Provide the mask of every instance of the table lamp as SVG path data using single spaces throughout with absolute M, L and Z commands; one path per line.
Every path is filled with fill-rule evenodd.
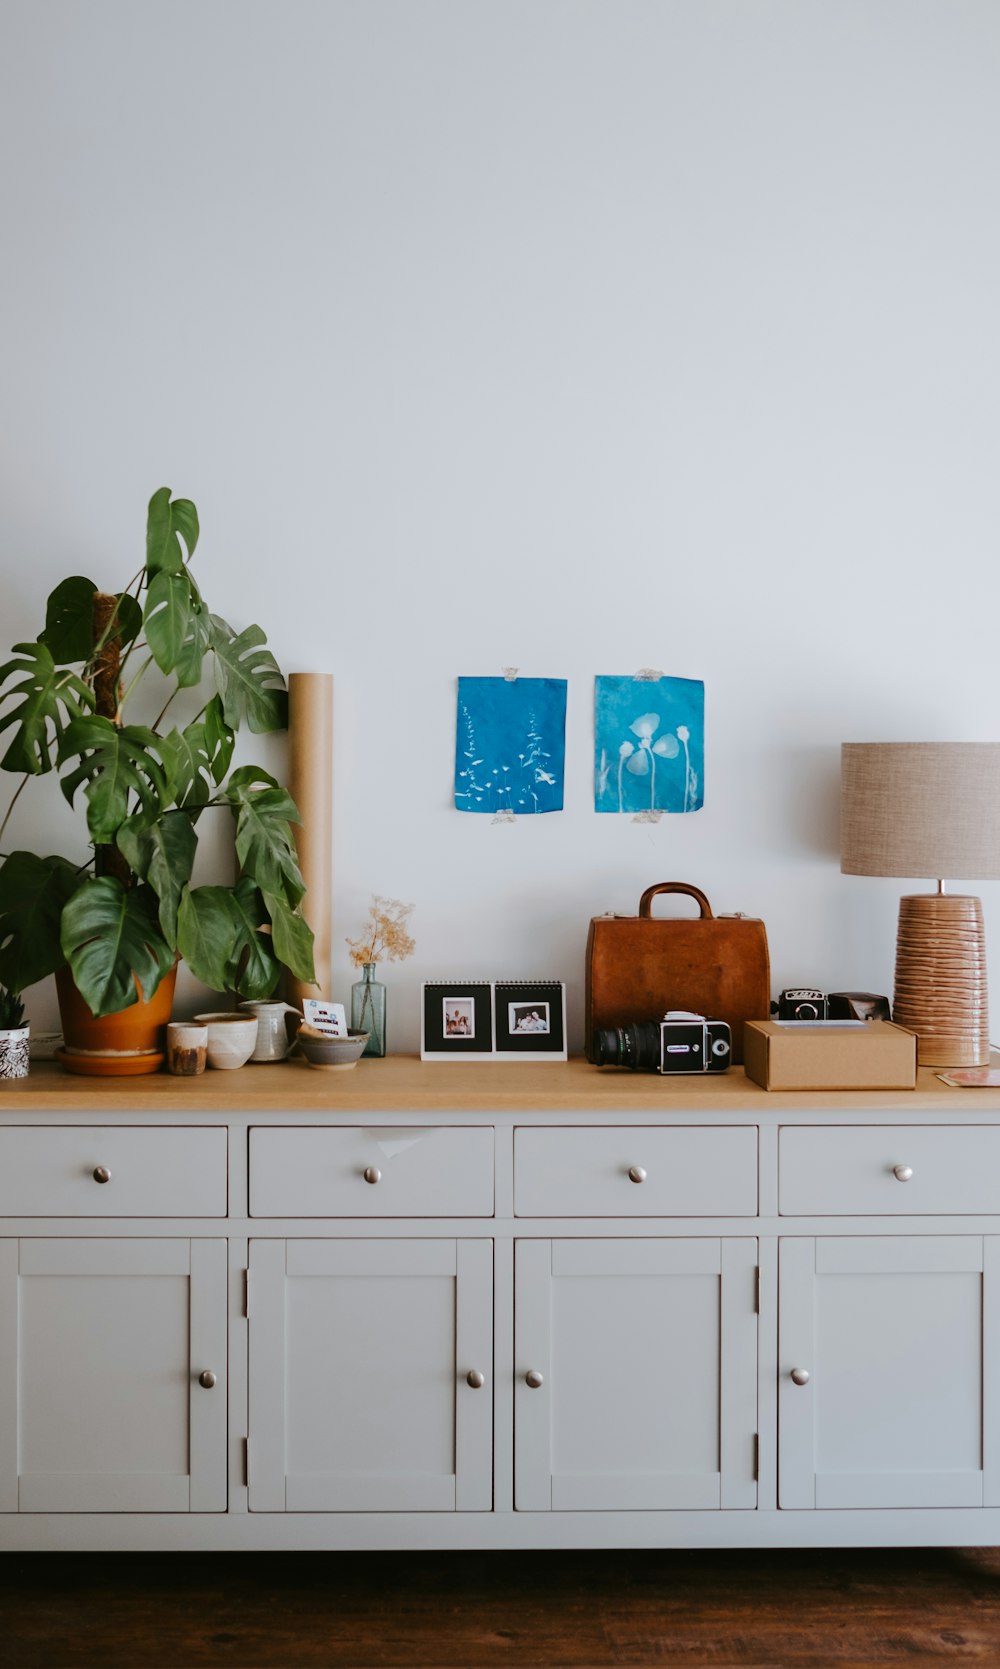
M 927 1066 L 977 1066 L 989 1062 L 989 1041 L 985 936 L 981 901 L 976 897 L 945 892 L 945 880 L 1000 879 L 1000 743 L 843 743 L 841 779 L 841 869 L 843 873 L 895 877 L 926 877 L 938 880 L 938 892 L 901 897 L 892 1019 L 918 1035 L 918 1063 Z

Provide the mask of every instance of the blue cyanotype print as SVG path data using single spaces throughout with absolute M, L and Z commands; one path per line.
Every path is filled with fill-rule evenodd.
M 684 813 L 701 809 L 704 798 L 704 686 L 703 681 L 668 677 L 646 681 L 627 676 L 598 676 L 595 680 L 595 811 L 605 813 L 669 812 Z
M 510 681 L 500 677 L 459 677 L 455 779 L 455 806 L 462 811 L 495 815 L 502 812 L 517 816 L 560 811 L 563 807 L 566 699 L 566 680 L 522 678 Z

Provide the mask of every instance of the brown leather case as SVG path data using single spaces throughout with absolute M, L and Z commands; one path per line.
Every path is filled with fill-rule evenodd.
M 706 896 L 697 888 L 677 881 L 650 886 L 641 896 L 638 917 L 607 915 L 591 918 L 587 944 L 585 1048 L 591 1060 L 593 1029 L 617 1026 L 629 1021 L 659 1021 L 669 1008 L 683 1009 L 728 1022 L 732 1030 L 734 1064 L 743 1062 L 743 1022 L 770 1019 L 770 969 L 764 921 L 739 915 L 714 917 Z M 651 901 L 660 893 L 681 893 L 694 899 L 701 909 L 699 918 L 652 918 Z

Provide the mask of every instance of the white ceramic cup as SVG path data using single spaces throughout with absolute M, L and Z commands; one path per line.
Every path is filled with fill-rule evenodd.
M 196 1015 L 194 1019 L 206 1025 L 208 1034 L 207 1056 L 209 1066 L 218 1069 L 228 1070 L 242 1067 L 250 1059 L 255 1047 L 257 1035 L 257 1018 L 241 1013 L 210 1012 Z

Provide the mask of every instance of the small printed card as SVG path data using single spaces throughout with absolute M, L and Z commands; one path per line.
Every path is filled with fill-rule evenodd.
M 315 1030 L 327 1036 L 338 1038 L 347 1038 L 348 1034 L 345 1005 L 313 999 L 303 999 L 304 1022 Z
M 1000 1069 L 984 1067 L 980 1068 L 958 1070 L 936 1074 L 940 1080 L 951 1087 L 1000 1087 Z

